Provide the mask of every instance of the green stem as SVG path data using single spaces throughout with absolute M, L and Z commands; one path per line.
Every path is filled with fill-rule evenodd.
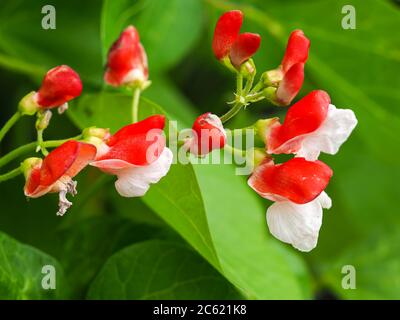
M 18 167 L 4 174 L 0 175 L 0 183 L 13 178 L 17 176 L 22 173 L 21 169 L 22 168 Z
M 0 142 L 1 142 L 6 133 L 10 130 L 10 129 L 19 119 L 22 115 L 18 110 L 12 117 L 8 120 L 0 131 Z
M 242 96 L 243 84 L 243 75 L 239 72 L 237 73 L 236 84 L 236 92 L 237 96 L 241 97 Z
M 44 156 L 47 156 L 49 153 L 44 145 L 43 136 L 43 131 L 45 130 L 37 130 L 37 145 L 36 152 L 41 151 Z
M 141 90 L 140 88 L 135 88 L 133 93 L 132 104 L 132 122 L 134 123 L 138 122 L 139 105 Z
M 0 167 L 4 166 L 5 165 L 14 159 L 22 155 L 31 151 L 34 151 L 37 146 L 37 142 L 32 142 L 25 145 L 21 146 L 17 148 L 0 158 Z M 57 147 L 64 143 L 65 142 L 71 140 L 78 140 L 82 138 L 82 137 L 83 136 L 79 135 L 78 136 L 66 139 L 60 140 L 52 140 L 44 141 L 42 145 L 49 148 Z
M 249 79 L 247 79 L 246 85 L 244 90 L 244 94 L 246 95 L 249 94 L 250 91 L 253 85 L 255 77 L 255 73 L 253 73 L 251 74 Z
M 228 144 L 227 143 L 224 147 L 224 149 L 232 153 L 232 154 L 239 155 L 241 157 L 245 157 L 246 155 L 246 151 L 239 149 L 235 148 Z
M 220 118 L 222 122 L 223 123 L 227 122 L 230 119 L 236 115 L 241 109 L 244 105 L 244 104 L 240 102 L 236 102 L 232 108 L 226 113 L 222 116 Z
M 263 88 L 264 86 L 264 82 L 263 84 L 262 77 L 260 80 L 253 88 L 249 93 L 249 94 L 253 94 L 257 92 Z

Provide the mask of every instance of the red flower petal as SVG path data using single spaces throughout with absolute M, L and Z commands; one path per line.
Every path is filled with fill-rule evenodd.
M 154 129 L 158 129 L 163 130 L 165 126 L 165 115 L 153 115 L 143 120 L 133 124 L 128 125 L 122 128 L 118 131 L 107 141 L 107 145 L 111 147 L 121 140 L 124 140 L 139 134 L 147 134 L 150 130 Z
M 228 55 L 231 48 L 237 37 L 238 37 L 243 20 L 243 15 L 241 11 L 237 10 L 233 10 L 225 13 L 220 17 L 217 23 L 215 28 L 213 40 L 212 45 L 213 52 L 217 59 L 221 59 Z
M 137 69 L 143 72 L 143 76 L 147 79 L 148 75 L 147 57 L 143 47 L 140 43 L 139 35 L 135 27 L 129 26 L 123 31 L 118 39 L 112 45 L 108 53 L 107 69 L 105 75 L 105 81 L 111 85 L 118 86 L 122 84 L 126 75 L 133 70 Z
M 298 204 L 302 204 L 307 203 L 313 200 L 326 188 L 333 173 L 329 166 L 320 161 L 308 161 L 303 158 L 294 158 L 282 164 L 274 165 L 272 161 L 263 164 L 257 167 L 255 171 L 249 180 L 249 185 L 258 193 L 262 196 L 271 200 L 276 201 L 287 199 Z
M 44 108 L 48 108 L 57 107 L 80 95 L 82 91 L 82 84 L 79 76 L 74 70 L 69 67 L 65 65 L 61 65 L 52 69 L 48 71 L 43 80 L 41 87 L 38 92 L 37 99 L 37 103 Z
M 157 160 L 164 149 L 166 142 L 162 131 L 165 125 L 165 117 L 161 115 L 154 115 L 144 120 L 124 127 L 111 137 L 107 143 L 110 148 L 107 153 L 96 159 L 96 161 L 107 160 L 121 160 L 137 166 L 147 165 Z
M 311 92 L 306 96 L 289 108 L 288 112 L 282 125 L 277 125 L 271 128 L 269 138 L 267 136 L 268 150 L 274 150 L 284 143 L 293 138 L 298 136 L 312 132 L 318 129 L 327 116 L 330 99 L 329 95 L 324 91 L 320 90 L 316 90 Z
M 285 74 L 293 65 L 299 63 L 305 63 L 308 57 L 308 53 L 310 45 L 310 41 L 304 34 L 302 30 L 296 30 L 291 33 L 289 38 L 285 54 L 281 64 L 282 64 L 282 69 Z
M 195 133 L 194 142 L 197 147 L 197 154 L 202 155 L 206 154 L 215 149 L 223 148 L 226 142 L 226 135 L 221 122 L 218 117 L 209 112 L 199 116 L 195 121 L 192 128 Z
M 277 101 L 282 105 L 289 105 L 296 96 L 300 90 L 302 86 L 304 79 L 304 63 L 297 63 L 290 68 L 284 75 L 283 79 L 280 83 L 276 93 Z
M 260 45 L 261 39 L 260 35 L 252 33 L 241 33 L 237 38 L 232 47 L 230 51 L 230 56 L 232 64 L 237 67 L 247 60 L 256 53 Z
M 40 186 L 49 186 L 55 183 L 60 178 L 65 175 L 72 178 L 80 172 L 89 162 L 95 158 L 96 152 L 96 147 L 90 144 L 69 140 L 49 153 L 43 161 L 40 172 Z

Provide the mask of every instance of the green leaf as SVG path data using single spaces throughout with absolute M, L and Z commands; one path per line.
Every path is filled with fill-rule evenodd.
M 202 15 L 201 4 L 199 0 L 171 0 L 167 1 L 149 0 L 123 0 L 117 1 L 105 0 L 102 12 L 101 33 L 103 48 L 103 57 L 105 57 L 111 44 L 116 40 L 123 29 L 131 23 L 138 29 L 143 44 L 148 55 L 150 72 L 159 72 L 169 68 L 174 65 L 185 56 L 200 35 L 202 23 Z
M 0 299 L 60 299 L 68 297 L 69 293 L 65 280 L 63 271 L 59 263 L 52 257 L 28 245 L 22 244 L 5 234 L 0 232 Z M 54 266 L 56 274 L 56 289 L 51 289 L 45 290 L 42 286 L 42 280 L 48 272 L 42 274 L 42 268 L 47 265 Z
M 124 247 L 136 242 L 142 241 L 156 237 L 160 233 L 160 229 L 142 224 L 135 224 L 126 219 L 122 219 L 115 216 L 102 216 L 81 221 L 67 228 L 60 229 L 56 235 L 57 248 L 55 255 L 63 266 L 68 280 L 72 288 L 74 298 L 83 298 L 88 285 L 101 268 L 105 262 L 111 255 Z
M 337 259 L 326 264 L 321 269 L 322 275 L 322 279 L 326 285 L 330 286 L 341 297 L 347 299 L 398 299 L 400 290 L 400 261 L 397 256 L 400 250 L 400 235 L 394 230 L 391 232 L 376 232 L 365 241 L 352 246 Z M 355 268 L 355 289 L 346 289 L 342 287 L 342 281 L 346 285 L 351 283 L 348 278 L 351 274 L 342 267 L 350 265 Z
M 110 258 L 92 284 L 88 293 L 88 299 L 168 299 L 172 300 L 183 299 L 237 299 L 241 297 L 234 288 L 204 260 L 195 252 L 184 245 L 178 243 L 153 240 L 132 245 L 122 250 Z

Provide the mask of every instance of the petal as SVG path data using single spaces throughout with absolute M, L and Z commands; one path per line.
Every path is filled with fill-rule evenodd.
M 316 247 L 320 228 L 322 224 L 322 208 L 330 208 L 331 204 L 331 200 L 327 194 L 324 191 L 319 197 L 312 201 L 305 204 L 298 204 L 288 201 L 275 202 L 267 210 L 267 224 L 272 235 L 281 241 L 291 244 L 292 246 L 301 251 L 307 252 Z
M 130 163 L 123 160 L 117 159 L 107 159 L 105 160 L 100 160 L 90 163 L 90 165 L 98 168 L 102 171 L 106 173 L 112 174 L 116 174 L 122 170 L 123 169 L 132 168 L 137 166 L 135 166 Z
M 287 46 L 284 57 L 281 64 L 284 74 L 294 65 L 298 63 L 305 63 L 308 57 L 308 53 L 310 45 L 310 41 L 304 34 L 302 30 L 296 30 L 291 33 L 289 38 Z
M 50 186 L 63 176 L 65 175 L 72 178 L 76 175 L 92 160 L 93 160 L 96 154 L 96 147 L 90 144 L 69 140 L 49 153 L 43 161 L 40 174 L 40 186 Z
M 149 188 L 151 183 L 156 183 L 168 173 L 173 159 L 173 154 L 169 148 L 164 148 L 163 152 L 156 161 L 149 165 L 141 167 L 133 167 L 120 170 L 121 171 L 117 173 L 118 179 L 115 183 L 115 186 L 119 194 L 124 197 L 136 197 L 143 196 Z
M 277 124 L 271 129 L 268 138 L 267 136 L 268 153 L 292 153 L 297 150 L 293 149 L 293 147 L 298 147 L 298 145 L 289 144 L 284 148 L 280 148 L 280 146 L 294 138 L 317 130 L 323 123 L 327 115 L 330 102 L 330 96 L 324 91 L 320 90 L 316 90 L 311 92 L 306 96 L 289 108 L 288 112 L 282 125 Z
M 221 121 L 219 117 L 215 115 L 208 112 L 199 116 L 195 121 L 192 128 L 194 136 L 190 141 L 190 150 L 193 154 L 200 155 L 204 155 L 215 149 L 223 148 L 226 142 L 226 133 Z
M 277 99 L 279 104 L 284 105 L 289 105 L 296 96 L 300 90 L 302 86 L 304 79 L 304 63 L 297 63 L 290 68 L 287 73 L 285 73 L 283 78 L 278 87 L 276 94 Z
M 304 136 L 301 142 L 301 146 L 297 152 L 297 156 L 303 157 L 309 160 L 313 160 L 317 159 L 321 151 L 328 154 L 336 154 L 342 144 L 346 141 L 357 124 L 357 120 L 353 111 L 349 109 L 338 109 L 333 105 L 329 105 L 328 115 L 320 127 L 315 131 Z
M 255 169 L 248 181 L 249 186 L 255 190 L 259 194 L 263 197 L 274 201 L 289 200 L 295 203 L 302 204 L 307 203 L 318 197 L 327 186 L 333 173 L 331 169 L 324 163 L 320 161 L 308 161 L 303 158 L 294 158 L 282 164 L 275 165 L 271 160 L 262 164 Z
M 237 10 L 233 10 L 225 13 L 220 17 L 217 23 L 215 28 L 213 40 L 212 45 L 213 52 L 217 59 L 221 59 L 228 55 L 231 48 L 237 37 L 238 37 L 243 20 L 243 15 L 241 11 Z
M 244 62 L 253 56 L 257 51 L 260 45 L 261 39 L 260 35 L 252 33 L 243 33 L 238 36 L 232 47 L 230 51 L 230 57 L 231 61 L 234 66 L 238 67 Z
M 147 134 L 150 130 L 154 129 L 158 129 L 163 130 L 165 126 L 165 119 L 166 119 L 164 115 L 153 115 L 141 121 L 126 126 L 117 131 L 107 142 L 108 146 L 113 146 L 119 141 L 124 140 L 128 138 L 134 137 L 136 135 L 143 134 Z
M 50 108 L 60 106 L 72 99 L 80 95 L 82 91 L 82 83 L 78 74 L 68 66 L 62 65 L 48 71 L 44 78 L 40 89 L 37 94 L 37 103 L 44 108 Z
M 105 160 L 121 160 L 136 166 L 142 166 L 154 162 L 159 157 L 165 146 L 166 141 L 162 130 L 165 124 L 165 116 L 160 115 L 156 115 L 147 118 L 139 122 L 123 127 L 106 142 L 109 147 L 108 152 L 99 155 L 96 159 L 96 161 Z

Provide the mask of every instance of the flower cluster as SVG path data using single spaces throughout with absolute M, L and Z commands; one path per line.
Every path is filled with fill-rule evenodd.
M 322 221 L 322 209 L 331 207 L 331 200 L 325 191 L 333 174 L 330 167 L 318 159 L 320 153 L 336 154 L 357 124 L 354 113 L 348 109 L 338 109 L 332 104 L 328 94 L 321 90 L 312 91 L 289 108 L 283 123 L 277 118 L 261 119 L 254 124 L 252 134 L 260 137 L 265 145 L 260 149 L 239 150 L 229 145 L 227 137 L 233 131 L 224 128 L 223 124 L 254 102 L 266 100 L 277 106 L 289 106 L 298 93 L 304 81 L 304 69 L 311 43 L 300 29 L 291 33 L 281 64 L 275 69 L 263 72 L 255 84 L 256 66 L 252 58 L 260 47 L 261 37 L 254 33 L 240 33 L 243 20 L 243 12 L 236 10 L 223 13 L 216 25 L 212 46 L 215 57 L 236 76 L 236 89 L 230 110 L 220 117 L 210 112 L 198 116 L 194 121 L 190 137 L 177 142 L 194 156 L 203 157 L 214 150 L 236 151 L 253 160 L 252 172 L 247 184 L 262 197 L 274 202 L 267 210 L 267 222 L 270 232 L 277 238 L 302 251 L 311 251 L 316 245 Z M 59 193 L 59 208 L 57 215 L 63 216 L 72 204 L 67 198 L 67 194 L 77 195 L 75 176 L 87 166 L 92 166 L 107 174 L 116 176 L 115 188 L 122 197 L 141 197 L 156 183 L 167 174 L 173 161 L 173 153 L 169 148 L 163 131 L 166 121 L 165 115 L 154 115 L 139 121 L 139 111 L 140 93 L 150 85 L 147 57 L 136 28 L 129 25 L 111 47 L 108 54 L 104 81 L 112 87 L 122 87 L 132 92 L 132 121 L 112 135 L 107 128 L 88 127 L 77 137 L 63 140 L 43 141 L 43 132 L 49 125 L 53 108 L 58 108 L 60 114 L 67 109 L 69 101 L 79 96 L 83 90 L 79 75 L 70 67 L 62 65 L 48 71 L 39 90 L 28 94 L 20 101 L 18 111 L 0 131 L 0 142 L 6 132 L 19 117 L 25 115 L 36 115 L 37 145 L 36 151 L 42 153 L 43 157 L 31 157 L 23 161 L 20 167 L 8 174 L 0 175 L 0 182 L 23 172 L 26 180 L 24 192 L 27 197 L 36 198 L 49 193 Z M 283 163 L 276 163 L 273 155 L 292 154 L 293 158 Z M 45 149 L 55 147 L 50 153 Z
M 281 241 L 292 244 L 296 248 L 302 251 L 310 251 L 316 246 L 322 221 L 322 208 L 331 208 L 331 200 L 325 190 L 333 174 L 330 167 L 317 159 L 321 153 L 336 154 L 341 146 L 348 138 L 358 121 L 350 109 L 338 109 L 332 104 L 329 96 L 324 90 L 314 90 L 289 108 L 283 123 L 276 118 L 258 120 L 253 127 L 256 133 L 265 143 L 265 150 L 254 156 L 254 149 L 247 152 L 253 152 L 254 168 L 248 182 L 249 186 L 261 196 L 274 202 L 267 210 L 267 223 L 272 234 Z M 301 89 L 304 79 L 304 67 L 308 57 L 310 42 L 301 30 L 296 30 L 291 33 L 281 65 L 262 74 L 258 83 L 253 87 L 256 67 L 251 58 L 256 52 L 260 43 L 259 35 L 246 33 L 239 34 L 243 16 L 240 11 L 229 11 L 222 15 L 216 25 L 213 42 L 214 55 L 228 68 L 236 70 L 238 86 L 233 108 L 220 118 L 225 122 L 230 119 L 243 107 L 253 102 L 265 99 L 278 106 L 288 106 Z M 225 144 L 225 131 L 215 115 L 206 114 L 200 117 L 201 126 L 196 121 L 193 129 L 203 128 L 203 132 L 196 141 L 202 141 L 204 151 L 210 151 Z M 274 163 L 273 154 L 293 154 L 295 157 L 283 163 Z M 243 78 L 247 80 L 246 87 L 242 85 Z M 210 136 L 214 138 L 211 145 Z M 196 146 L 198 142 L 191 142 Z

